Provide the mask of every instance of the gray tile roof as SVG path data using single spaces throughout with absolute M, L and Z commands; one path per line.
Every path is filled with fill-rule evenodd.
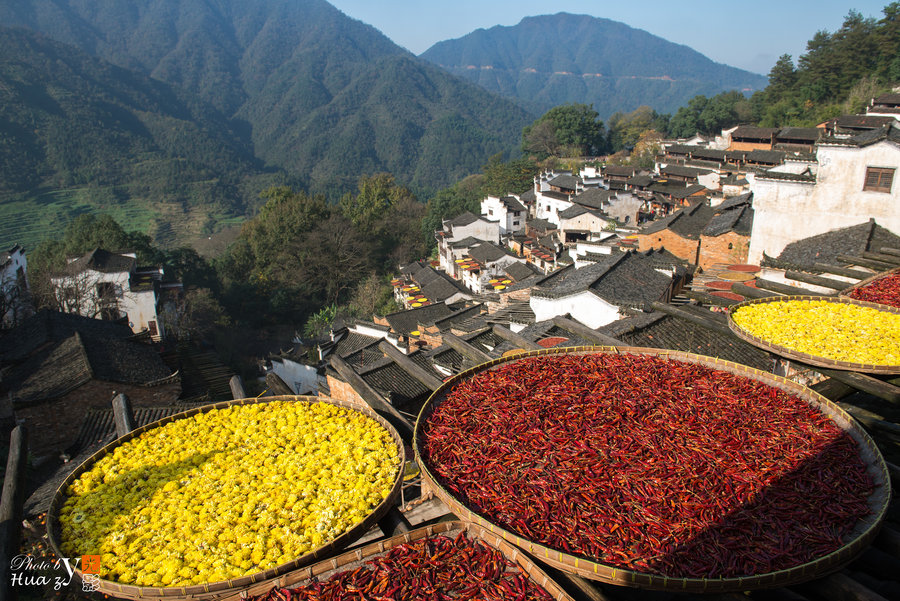
M 449 306 L 444 303 L 436 303 L 431 305 L 397 312 L 387 315 L 386 318 L 393 331 L 402 334 L 407 334 L 418 329 L 419 324 L 430 324 L 438 320 L 448 316 L 454 312 Z
M 778 133 L 779 129 L 777 128 L 764 128 L 748 126 L 739 126 L 731 135 L 733 140 L 736 139 L 757 139 L 768 140 Z
M 824 135 L 824 129 L 813 127 L 803 128 L 805 127 L 785 127 L 780 130 L 776 137 L 776 141 L 796 141 L 812 143 Z
M 129 256 L 110 252 L 102 249 L 97 248 L 89 252 L 68 263 L 64 271 L 71 274 L 78 273 L 88 269 L 106 273 L 129 272 L 135 268 L 136 264 L 136 258 Z
M 526 224 L 530 228 L 542 231 L 549 231 L 556 230 L 557 226 L 549 221 L 544 219 L 533 219 L 527 221 Z
M 461 239 L 450 243 L 450 247 L 456 249 L 465 248 L 469 248 L 483 241 L 472 236 L 468 236 Z
M 807 238 L 787 245 L 777 259 L 767 258 L 763 263 L 777 267 L 798 268 L 815 272 L 814 263 L 841 264 L 845 262 L 837 259 L 837 255 L 846 255 L 857 256 L 864 251 L 876 251 L 882 247 L 900 248 L 900 237 L 870 219 L 868 222 L 836 230 Z
M 593 209 L 601 210 L 610 203 L 610 199 L 615 196 L 616 192 L 599 188 L 588 188 L 571 199 L 575 203 Z
M 747 203 L 744 203 L 723 208 L 721 205 L 715 208 L 716 213 L 709 221 L 702 233 L 705 236 L 719 236 L 732 231 L 740 235 L 749 236 L 752 228 L 753 216 L 754 213 L 752 207 Z
M 511 254 L 503 248 L 490 242 L 483 241 L 469 249 L 468 255 L 477 261 L 483 264 L 491 263 Z
M 462 285 L 443 272 L 438 272 L 438 277 L 420 286 L 420 290 L 423 295 L 431 301 L 440 303 L 458 294 L 470 295 L 472 293 Z
M 505 267 L 505 272 L 516 282 L 522 281 L 528 277 L 541 274 L 540 270 L 529 263 L 525 262 L 516 262 Z
M 782 164 L 786 155 L 783 151 L 754 150 L 746 154 L 745 160 L 748 162 L 771 164 Z
M 900 105 L 900 93 L 885 93 L 874 98 L 873 105 L 882 105 L 895 106 Z
M 581 182 L 580 178 L 572 175 L 559 175 L 548 182 L 551 186 L 574 191 Z
M 575 204 L 570 207 L 558 213 L 559 219 L 572 219 L 590 212 L 588 209 L 578 204 Z
M 479 220 L 480 217 L 468 211 L 462 214 L 444 222 L 445 225 L 456 226 L 462 226 L 469 225 Z
M 668 165 L 660 170 L 663 175 L 672 175 L 682 177 L 690 177 L 695 178 L 699 176 L 708 174 L 713 172 L 711 170 L 688 167 L 676 165 Z
M 602 169 L 604 175 L 607 175 L 623 177 L 633 177 L 638 172 L 638 168 L 630 166 L 608 165 Z
M 511 196 L 505 196 L 500 198 L 500 200 L 508 210 L 519 211 L 525 211 L 526 207 L 517 199 Z
M 684 208 L 665 218 L 655 222 L 638 233 L 642 234 L 653 234 L 667 229 L 685 238 L 697 240 L 714 214 L 714 210 L 702 201 L 694 202 L 690 207 Z

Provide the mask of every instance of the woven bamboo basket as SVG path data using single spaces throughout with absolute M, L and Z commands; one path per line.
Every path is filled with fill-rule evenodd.
M 149 599 L 159 598 L 207 601 L 221 598 L 237 590 L 242 590 L 256 583 L 267 581 L 332 555 L 361 537 L 377 523 L 398 500 L 402 484 L 403 472 L 406 457 L 403 442 L 396 430 L 385 420 L 370 409 L 342 401 L 325 397 L 285 395 L 261 398 L 241 399 L 208 405 L 170 416 L 139 428 L 103 447 L 72 472 L 61 484 L 52 501 L 47 516 L 47 528 L 51 547 L 56 556 L 61 556 L 61 529 L 59 521 L 60 510 L 65 502 L 67 487 L 97 461 L 120 445 L 139 436 L 146 431 L 160 427 L 170 422 L 213 410 L 232 406 L 284 401 L 331 404 L 358 412 L 376 421 L 390 434 L 397 447 L 400 458 L 400 465 L 390 493 L 365 519 L 331 541 L 289 562 L 270 569 L 236 579 L 186 587 L 141 587 L 100 579 L 96 587 L 100 592 L 116 597 L 128 599 Z M 80 569 L 75 569 L 80 580 L 83 575 Z
M 900 374 L 900 365 L 876 365 L 835 360 L 794 350 L 781 345 L 775 344 L 747 332 L 734 322 L 731 314 L 743 307 L 756 304 L 785 302 L 794 300 L 807 301 L 818 301 L 842 304 L 849 304 L 873 309 L 887 313 L 900 314 L 900 308 L 862 301 L 845 297 L 830 297 L 799 295 L 792 295 L 748 300 L 736 305 L 730 306 L 728 314 L 728 325 L 734 334 L 757 347 L 786 358 L 811 365 L 839 370 L 854 371 L 877 374 Z
M 887 271 L 878 273 L 851 286 L 839 292 L 838 296 L 850 298 L 850 294 L 856 290 L 881 279 L 888 276 L 900 273 L 900 267 Z M 890 305 L 884 305 L 880 303 L 873 303 L 879 306 L 892 306 Z M 862 301 L 866 303 L 871 301 Z
M 620 347 L 572 347 L 530 351 L 488 362 L 456 375 L 433 393 L 420 412 L 415 429 L 414 449 L 425 480 L 438 497 L 446 503 L 454 514 L 467 521 L 473 522 L 514 544 L 544 563 L 560 570 L 610 584 L 648 589 L 698 593 L 716 593 L 780 587 L 807 581 L 838 570 L 850 562 L 868 546 L 877 533 L 887 511 L 890 498 L 889 474 L 884 460 L 872 439 L 846 412 L 823 396 L 788 379 L 742 365 L 694 354 L 663 349 Z M 595 561 L 585 556 L 577 556 L 541 544 L 498 526 L 482 515 L 471 510 L 445 488 L 424 457 L 424 425 L 436 407 L 455 384 L 480 372 L 523 358 L 564 353 L 570 354 L 617 353 L 657 356 L 661 358 L 696 364 L 750 378 L 781 389 L 800 398 L 819 410 L 856 441 L 875 487 L 868 500 L 870 512 L 866 518 L 858 521 L 842 547 L 813 561 L 787 569 L 744 577 L 722 578 L 693 578 L 669 577 L 621 568 Z
M 289 588 L 302 586 L 314 578 L 323 581 L 340 572 L 355 569 L 398 546 L 430 537 L 443 535 L 452 538 L 464 530 L 471 539 L 476 539 L 498 550 L 508 559 L 516 563 L 533 583 L 541 587 L 557 601 L 573 601 L 572 597 L 554 581 L 530 558 L 518 548 L 510 544 L 503 539 L 478 525 L 470 522 L 448 521 L 427 526 L 390 538 L 382 539 L 304 568 L 298 569 L 273 579 L 253 585 L 241 591 L 234 591 L 226 597 L 222 597 L 219 601 L 236 601 L 251 596 L 266 594 L 274 587 Z

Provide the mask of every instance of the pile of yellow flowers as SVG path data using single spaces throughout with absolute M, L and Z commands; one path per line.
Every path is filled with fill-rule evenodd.
M 101 555 L 101 577 L 122 583 L 156 587 L 185 586 L 232 579 L 281 565 L 325 544 L 363 520 L 389 495 L 400 467 L 399 452 L 388 431 L 375 421 L 355 411 L 324 403 L 276 402 L 228 407 L 179 420 L 149 431 L 115 448 L 72 483 L 60 513 L 63 554 L 67 556 Z
M 732 313 L 733 320 L 745 332 L 769 342 L 789 349 L 832 360 L 871 365 L 900 365 L 900 315 L 872 308 L 836 302 L 813 300 L 789 300 L 752 304 L 738 309 Z

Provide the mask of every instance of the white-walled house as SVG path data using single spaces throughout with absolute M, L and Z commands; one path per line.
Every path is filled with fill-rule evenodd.
M 162 283 L 163 271 L 162 266 L 138 267 L 135 253 L 114 253 L 100 249 L 95 249 L 85 255 L 69 259 L 65 272 L 51 278 L 57 300 L 62 311 L 100 319 L 115 320 L 127 317 L 129 327 L 136 333 L 147 331 L 153 339 L 159 340 L 166 336 L 166 329 L 162 317 L 161 304 L 166 290 L 180 290 L 181 283 Z
M 500 244 L 500 227 L 498 221 L 490 221 L 482 217 L 467 212 L 452 219 L 443 221 L 443 229 L 434 233 L 438 243 L 440 267 L 449 274 L 455 275 L 455 267 L 454 262 L 467 247 L 458 243 L 470 238 L 475 241 L 485 241 Z
M 524 230 L 527 217 L 527 209 L 518 196 L 511 195 L 501 197 L 488 196 L 481 201 L 481 215 L 489 221 L 497 221 L 499 225 L 500 236 Z
M 27 260 L 24 249 L 17 244 L 8 250 L 0 252 L 0 322 L 6 325 L 13 325 L 32 314 L 27 275 Z
M 900 232 L 900 184 L 896 180 L 900 159 L 900 130 L 895 126 L 887 126 L 846 138 L 829 138 L 820 140 L 817 146 L 817 168 L 812 172 L 801 174 L 769 171 L 757 174 L 752 186 L 754 195 L 753 206 L 755 212 L 748 257 L 750 263 L 759 263 L 765 254 L 777 257 L 785 247 L 792 242 L 874 219 L 880 225 L 894 232 Z

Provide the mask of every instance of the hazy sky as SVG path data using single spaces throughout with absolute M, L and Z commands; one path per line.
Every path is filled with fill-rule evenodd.
M 639 0 L 614 2 L 557 0 L 454 0 L 437 2 L 433 0 L 328 0 L 349 16 L 374 26 L 395 42 L 416 54 L 421 54 L 436 42 L 460 37 L 479 28 L 489 28 L 496 25 L 516 25 L 523 17 L 562 12 L 585 14 L 616 20 L 674 42 L 687 45 L 716 61 L 766 75 L 780 54 L 790 53 L 795 61 L 805 51 L 806 43 L 818 30 L 834 31 L 839 28 L 849 10 L 854 9 L 869 17 L 882 18 L 881 10 L 890 0 L 754 0 L 738 2 L 729 0 Z

